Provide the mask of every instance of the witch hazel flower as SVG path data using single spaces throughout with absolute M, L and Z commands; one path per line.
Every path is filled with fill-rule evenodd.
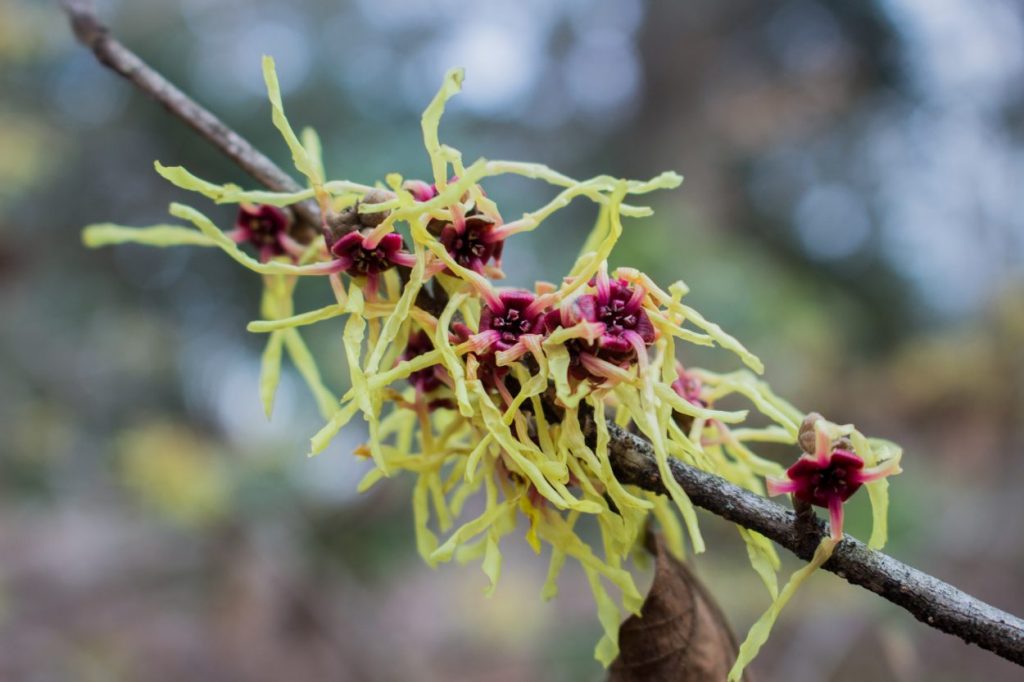
M 257 205 L 241 204 L 237 215 L 234 229 L 227 235 L 238 244 L 249 243 L 257 249 L 261 261 L 266 262 L 278 256 L 287 255 L 297 258 L 305 248 L 288 234 L 290 223 L 289 215 L 281 208 L 269 205 Z
M 531 351 L 540 352 L 540 345 L 544 331 L 544 314 L 548 305 L 548 297 L 536 295 L 528 291 L 511 289 L 499 291 L 484 283 L 478 284 L 478 290 L 484 301 L 481 312 L 478 330 L 475 334 L 463 324 L 453 325 L 453 330 L 474 357 L 475 374 L 487 388 L 497 390 L 509 405 L 513 400 L 505 385 L 504 379 L 509 370 L 509 365 Z
M 513 361 L 526 353 L 529 349 L 528 345 L 529 337 L 540 335 L 544 332 L 544 312 L 547 305 L 547 299 L 524 290 L 509 290 L 499 291 L 493 290 L 484 293 L 486 303 L 481 312 L 479 332 L 471 338 L 474 352 L 479 355 L 501 352 L 505 361 Z
M 427 229 L 443 244 L 449 255 L 458 265 L 471 271 L 497 279 L 505 276 L 501 269 L 501 257 L 504 241 L 509 235 L 501 232 L 500 221 L 486 215 L 475 207 L 465 210 L 460 204 L 451 206 L 452 220 L 430 219 Z M 417 180 L 407 180 L 402 187 L 409 192 L 417 202 L 427 202 L 439 194 L 436 185 Z M 443 264 L 437 263 L 433 272 L 445 272 L 452 274 Z M 452 177 L 450 182 L 458 181 L 458 177 Z
M 500 234 L 495 222 L 481 215 L 471 215 L 464 217 L 457 214 L 452 222 L 444 225 L 441 230 L 439 240 L 457 264 L 472 271 L 497 278 L 503 276 L 500 267 L 505 235 Z
M 407 378 L 407 382 L 414 387 L 417 399 L 415 404 L 411 405 L 412 409 L 423 410 L 425 414 L 439 408 L 446 408 L 450 409 L 454 407 L 453 401 L 440 390 L 452 385 L 452 380 L 446 369 L 441 365 L 432 365 L 413 372 Z M 408 361 L 433 351 L 435 347 L 430 335 L 425 330 L 418 330 L 411 333 L 398 361 Z
M 444 379 L 448 376 L 441 365 L 434 365 L 415 371 L 406 380 L 421 394 L 428 394 L 442 387 L 445 383 Z M 418 330 L 410 335 L 400 359 L 404 361 L 411 360 L 434 350 L 434 345 L 428 333 L 422 330 Z
M 412 179 L 402 182 L 402 188 L 409 192 L 416 201 L 422 203 L 430 200 L 439 195 L 440 191 L 435 183 L 428 183 L 424 181 L 415 179 Z M 460 176 L 452 175 L 448 181 L 449 184 L 457 182 Z
M 709 406 L 707 401 L 701 397 L 703 385 L 700 379 L 694 374 L 685 370 L 681 364 L 677 363 L 676 369 L 677 375 L 677 379 L 671 384 L 671 388 L 681 397 L 688 402 L 696 406 L 705 408 Z
M 402 185 L 403 189 L 407 190 L 417 202 L 425 202 L 437 196 L 439 192 L 435 184 L 427 183 L 420 180 L 406 180 Z
M 770 496 L 789 493 L 799 501 L 828 509 L 830 517 L 831 538 L 836 541 L 842 540 L 843 532 L 843 504 L 864 485 L 901 472 L 898 459 L 892 459 L 873 467 L 866 467 L 863 459 L 854 451 L 847 438 L 833 439 L 824 420 L 818 415 L 813 413 L 804 420 L 800 430 L 800 444 L 806 451 L 786 472 L 783 478 L 767 477 L 767 491 Z M 810 442 L 813 431 L 813 447 Z
M 567 328 L 578 326 L 585 328 L 587 336 L 570 340 L 566 343 L 571 359 L 570 370 L 577 379 L 588 379 L 600 381 L 621 377 L 623 371 L 635 364 L 645 365 L 647 361 L 647 347 L 653 344 L 657 337 L 655 328 L 642 305 L 647 292 L 639 285 L 618 278 L 611 280 L 605 266 L 598 273 L 591 282 L 594 292 L 581 295 L 570 303 L 546 315 L 546 325 L 549 332 L 559 327 Z
M 621 357 L 634 356 L 633 360 L 646 358 L 646 348 L 656 340 L 655 328 L 641 305 L 646 294 L 642 287 L 630 283 L 623 279 L 610 280 L 604 267 L 592 281 L 597 293 L 582 295 L 576 299 L 576 308 L 582 318 L 603 325 L 603 330 L 596 343 L 599 354 L 609 357 Z
M 686 370 L 681 363 L 676 362 L 676 379 L 671 385 L 672 390 L 689 404 L 702 408 L 710 407 L 709 401 L 702 397 L 703 383 L 700 378 L 693 373 Z M 678 424 L 688 431 L 692 428 L 695 418 L 691 415 L 676 412 L 674 418 Z M 716 424 L 721 430 L 726 428 L 724 424 Z
M 416 262 L 415 256 L 404 249 L 404 240 L 400 234 L 392 232 L 376 238 L 369 230 L 349 232 L 330 245 L 330 253 L 335 257 L 329 267 L 329 272 L 343 272 L 354 277 L 366 277 L 368 292 L 377 292 L 380 274 L 396 266 L 413 267 Z

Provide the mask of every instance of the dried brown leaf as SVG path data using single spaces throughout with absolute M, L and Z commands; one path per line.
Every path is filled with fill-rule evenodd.
M 661 535 L 653 538 L 653 552 L 655 556 L 655 577 L 639 616 L 630 616 L 621 627 L 619 637 L 620 654 L 610 667 L 608 682 L 724 682 L 737 654 L 737 642 L 720 608 L 708 591 L 689 568 L 670 554 Z M 745 682 L 751 682 L 749 675 L 744 675 Z

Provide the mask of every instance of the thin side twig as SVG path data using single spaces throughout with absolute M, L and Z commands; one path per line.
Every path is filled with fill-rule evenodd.
M 269 189 L 280 192 L 297 192 L 303 188 L 295 180 L 249 142 L 142 60 L 139 56 L 115 38 L 96 14 L 93 0 L 61 0 L 77 40 L 91 50 L 99 62 L 128 80 L 140 90 L 164 106 L 170 113 L 189 126 L 256 180 Z M 305 242 L 324 230 L 320 209 L 315 201 L 308 200 L 291 205 L 297 218 L 296 236 Z M 424 287 L 416 298 L 418 306 L 438 316 L 446 305 L 447 298 L 441 287 Z
M 63 7 L 68 15 L 76 38 L 94 53 L 98 61 L 131 82 L 138 88 L 165 107 L 169 112 L 188 125 L 257 181 L 273 191 L 296 192 L 303 189 L 296 181 L 244 138 L 165 78 L 114 37 L 96 15 L 92 0 L 62 0 Z M 292 207 L 301 221 L 318 232 L 321 224 L 320 211 L 315 202 L 310 200 L 296 204 Z
M 824 568 L 897 604 L 928 625 L 979 646 L 1020 665 L 1024 665 L 1024 621 L 967 594 L 957 588 L 846 536 Z M 62 0 L 78 39 L 93 51 L 98 60 L 150 95 L 268 188 L 278 191 L 298 191 L 299 185 L 247 141 L 157 73 L 112 36 L 95 15 L 90 0 Z M 710 512 L 763 535 L 807 561 L 811 557 L 818 539 L 825 531 L 822 522 L 814 520 L 817 533 L 807 533 L 807 523 L 798 523 L 795 513 L 773 502 L 732 484 L 719 476 L 670 460 L 672 473 L 694 504 Z M 610 450 L 614 472 L 621 481 L 660 494 L 666 493 L 650 442 L 609 422 Z M 303 222 L 319 227 L 321 214 L 313 201 L 295 207 Z M 423 308 L 436 310 L 437 302 L 425 288 L 416 302 Z M 584 417 L 584 433 L 594 439 L 596 431 L 593 421 Z

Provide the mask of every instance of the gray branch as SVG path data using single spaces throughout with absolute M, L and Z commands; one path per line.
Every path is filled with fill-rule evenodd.
M 865 544 L 849 536 L 845 536 L 823 568 L 850 582 L 872 591 L 906 610 L 923 623 L 977 645 L 1019 665 L 1024 665 L 1024 621 L 969 595 L 953 586 L 880 552 L 869 549 Z M 671 459 L 669 463 L 673 475 L 694 504 L 727 520 L 764 535 L 804 560 L 809 560 L 825 531 L 824 523 L 815 518 L 806 519 L 772 501 L 733 484 L 718 476 Z M 666 493 L 652 447 L 648 441 L 609 422 L 611 459 L 616 476 L 621 482 L 662 494 Z M 597 430 L 589 419 L 584 425 L 585 434 L 592 438 Z
M 133 83 L 139 89 L 164 106 L 169 112 L 188 125 L 257 181 L 273 191 L 296 192 L 303 189 L 296 181 L 244 138 L 166 79 L 115 38 L 96 15 L 92 0 L 63 0 L 63 6 L 69 17 L 76 38 L 93 52 L 99 62 Z M 306 200 L 292 207 L 302 222 L 318 231 L 321 224 L 320 212 L 315 202 Z
M 979 600 L 950 585 L 846 536 L 823 567 L 853 584 L 866 588 L 905 609 L 925 624 L 986 649 L 1020 665 L 1024 665 L 1024 621 Z M 113 37 L 95 15 L 90 0 L 62 0 L 78 39 L 93 51 L 99 61 L 127 79 L 189 125 L 254 178 L 272 190 L 290 192 L 301 187 L 269 159 L 229 127 L 174 86 Z M 807 561 L 825 532 L 823 523 L 815 518 L 804 518 L 767 499 L 732 484 L 719 476 L 670 460 L 671 472 L 695 505 L 767 537 Z M 611 456 L 616 476 L 624 483 L 662 494 L 666 493 L 650 443 L 609 422 Z M 304 223 L 318 227 L 321 223 L 318 207 L 310 200 L 294 207 Z M 437 308 L 429 294 L 417 303 L 426 309 Z M 585 418 L 584 431 L 592 439 L 596 433 L 593 422 Z
M 92 0 L 61 0 L 76 38 L 93 52 L 99 62 L 131 82 L 140 90 L 164 106 L 170 113 L 189 126 L 256 180 L 269 189 L 281 192 L 296 192 L 303 189 L 295 180 L 249 142 L 148 65 L 136 54 L 111 35 L 107 26 L 102 23 L 96 14 Z M 326 231 L 319 207 L 313 200 L 307 200 L 291 206 L 298 219 L 293 231 L 300 241 L 309 242 L 317 233 Z M 448 301 L 441 287 L 423 287 L 417 298 L 418 306 L 438 316 Z

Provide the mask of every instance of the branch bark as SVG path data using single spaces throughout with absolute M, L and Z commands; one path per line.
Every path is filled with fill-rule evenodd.
M 92 51 L 99 62 L 128 80 L 140 90 L 161 104 L 174 116 L 191 127 L 204 139 L 227 156 L 254 179 L 269 189 L 281 192 L 296 192 L 302 189 L 301 185 L 249 142 L 148 65 L 136 54 L 111 35 L 109 28 L 100 20 L 95 11 L 93 0 L 61 0 L 77 40 Z M 309 242 L 315 235 L 325 231 L 320 209 L 315 201 L 307 200 L 292 205 L 297 221 L 293 231 L 300 241 Z M 447 299 L 440 287 L 424 287 L 417 298 L 417 305 L 437 316 L 444 309 Z
M 854 584 L 866 588 L 906 610 L 923 623 L 977 645 L 1019 665 L 1024 665 L 1024 621 L 969 595 L 953 586 L 880 552 L 869 549 L 865 544 L 849 536 L 845 536 L 823 568 Z M 798 523 L 796 514 L 776 503 L 733 484 L 720 477 L 670 459 L 672 473 L 694 504 L 725 519 L 762 534 L 805 560 L 809 560 L 825 530 L 823 522 L 814 517 L 815 533 L 806 533 L 805 524 Z M 651 443 L 609 422 L 611 457 L 614 471 L 619 481 L 666 495 Z M 588 419 L 583 426 L 586 437 L 597 435 L 594 423 Z
M 244 138 L 166 79 L 115 38 L 97 16 L 92 0 L 61 0 L 76 38 L 93 52 L 99 62 L 132 83 L 140 90 L 164 106 L 169 112 L 188 125 L 257 181 L 273 191 L 286 192 L 302 191 L 302 186 Z M 292 206 L 300 221 L 319 233 L 321 222 L 320 211 L 315 202 L 309 200 Z
M 823 567 L 853 584 L 866 588 L 903 608 L 925 624 L 979 646 L 1024 667 L 1024 621 L 971 596 L 942 581 L 846 536 Z M 297 182 L 238 134 L 164 78 L 113 37 L 97 17 L 89 0 L 62 0 L 77 39 L 94 52 L 99 61 L 128 80 L 190 126 L 253 177 L 272 190 L 289 192 L 301 189 Z M 813 519 L 814 532 L 809 533 L 793 512 L 765 498 L 734 485 L 720 477 L 673 460 L 669 464 L 675 478 L 696 506 L 763 535 L 808 561 L 825 530 L 822 521 Z M 616 475 L 622 482 L 665 495 L 666 491 L 650 443 L 609 422 L 611 457 Z M 302 222 L 320 229 L 320 211 L 311 200 L 294 207 Z M 594 439 L 596 431 L 593 421 L 584 416 L 584 434 Z M 425 288 L 425 298 L 417 302 L 428 309 L 437 307 Z

